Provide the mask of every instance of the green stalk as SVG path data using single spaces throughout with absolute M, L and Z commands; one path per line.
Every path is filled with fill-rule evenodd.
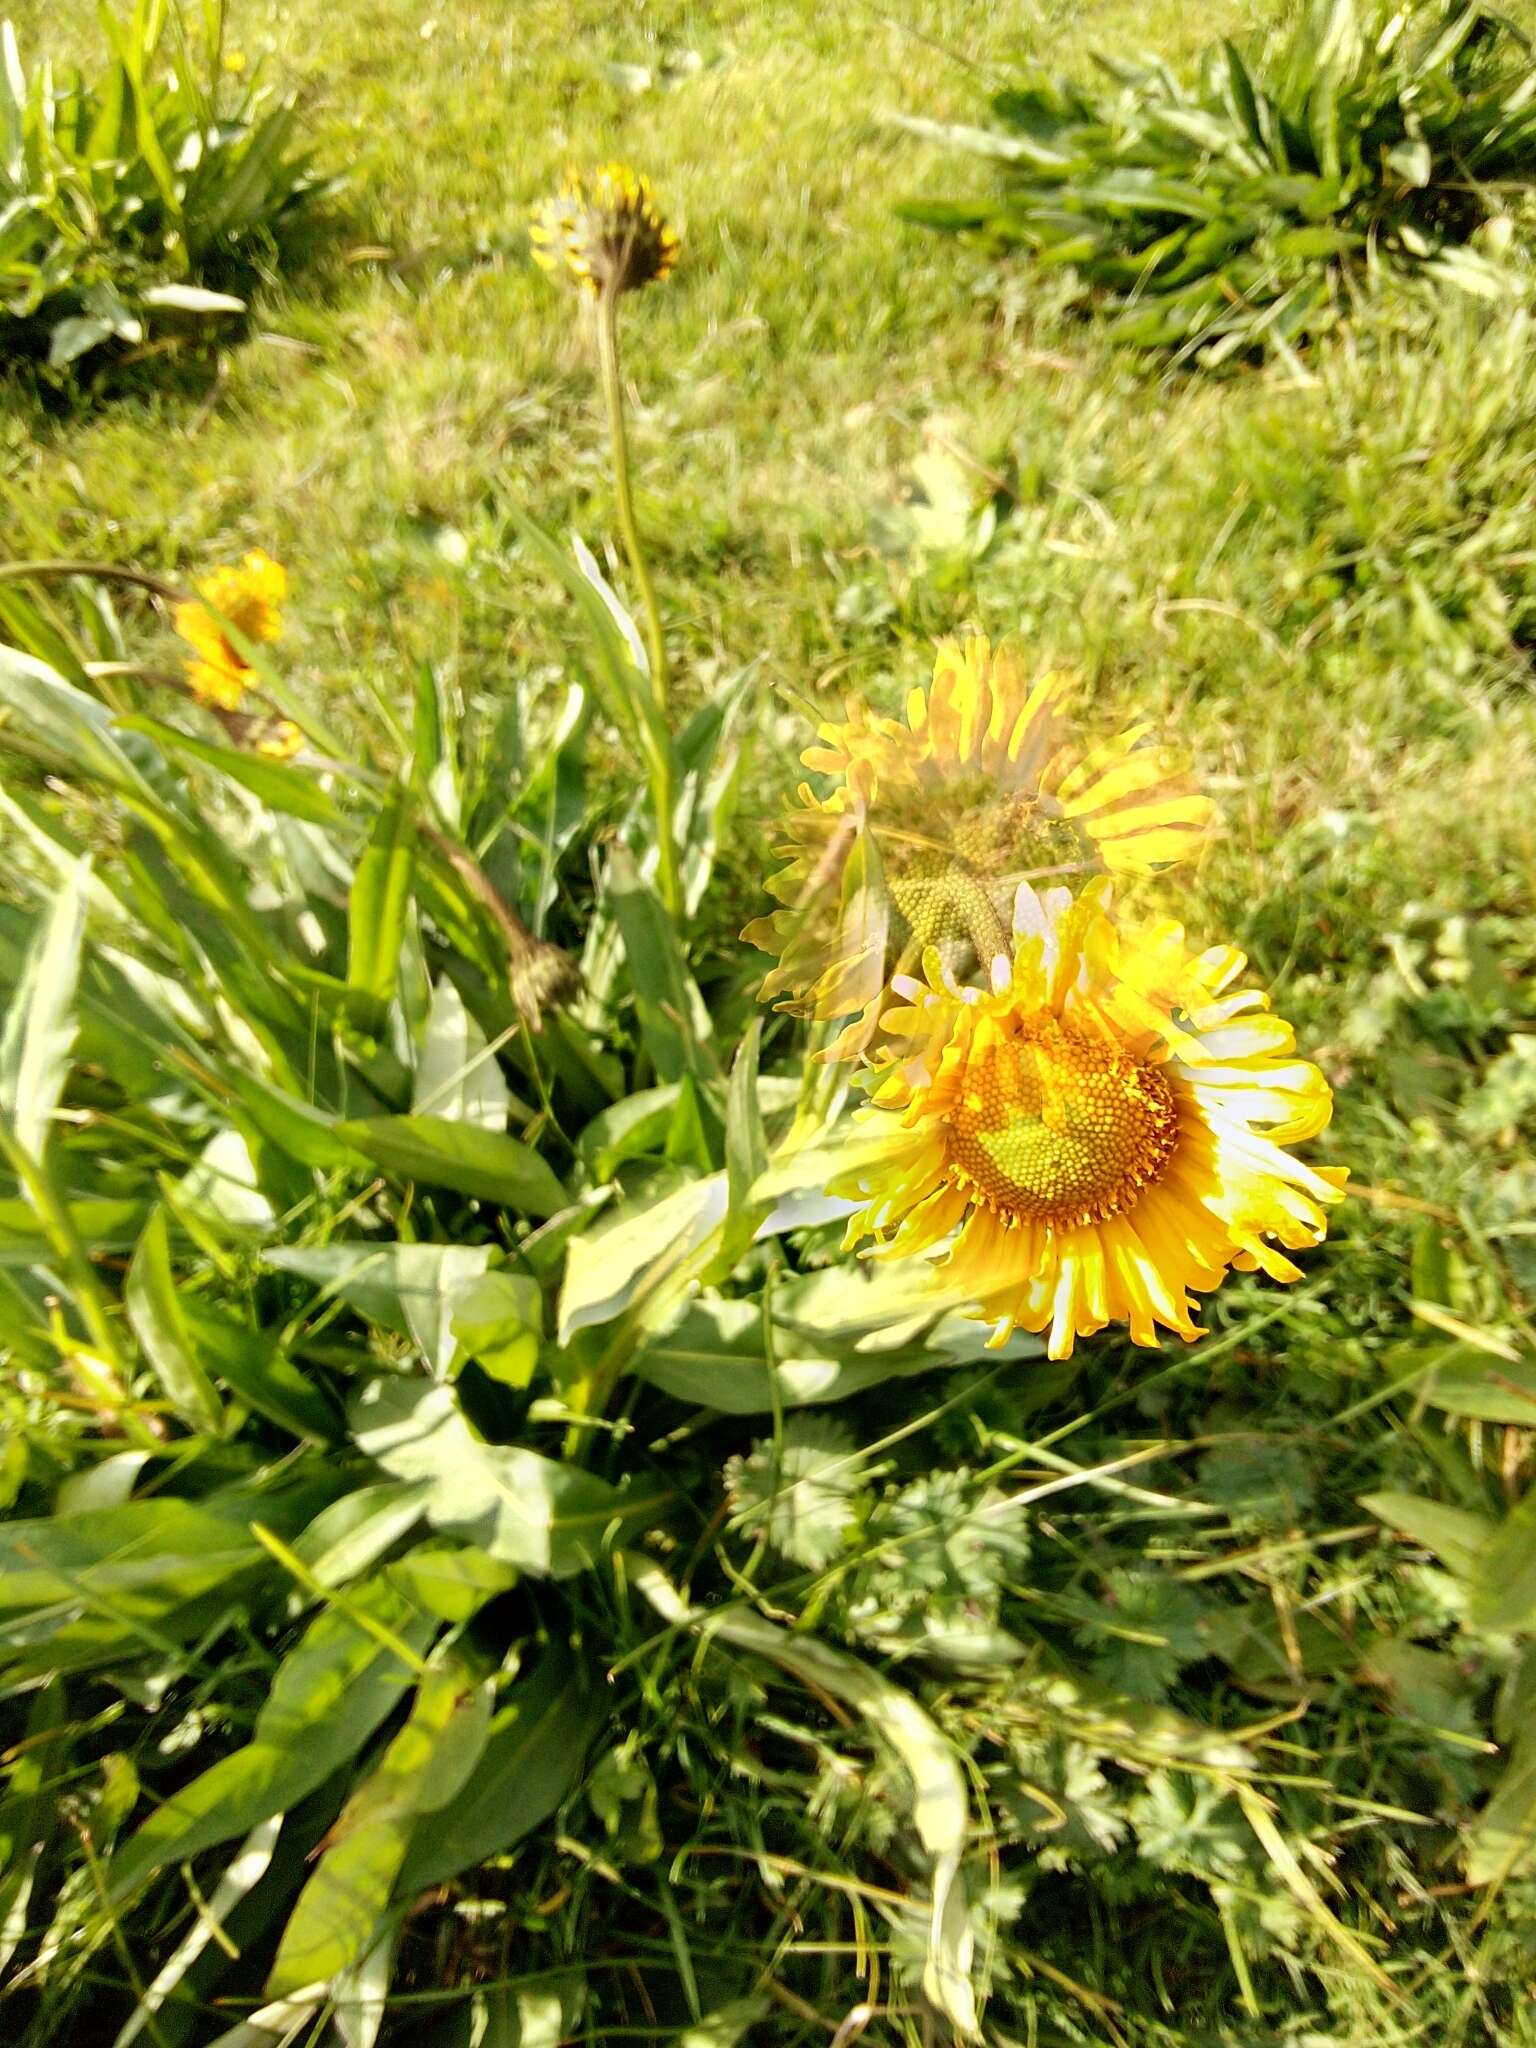
M 651 794 L 657 833 L 659 894 L 668 913 L 681 926 L 685 908 L 674 830 L 676 795 L 675 770 L 665 718 L 669 694 L 666 652 L 659 610 L 634 511 L 619 350 L 617 312 L 619 292 L 611 281 L 600 292 L 597 308 L 597 333 L 602 382 L 610 429 L 612 471 L 619 526 L 642 608 L 653 704 L 658 715 L 649 738 L 642 728 L 641 737 L 649 761 Z
M 656 596 L 641 542 L 633 502 L 618 341 L 617 307 L 619 294 L 611 282 L 599 294 L 597 317 L 599 354 L 605 402 L 608 411 L 614 488 L 620 529 L 643 610 L 652 695 L 658 709 L 665 711 L 669 694 L 665 647 Z

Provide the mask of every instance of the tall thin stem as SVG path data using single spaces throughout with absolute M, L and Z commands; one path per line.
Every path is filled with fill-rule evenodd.
M 665 645 L 655 592 L 643 550 L 633 504 L 617 326 L 618 289 L 610 281 L 600 292 L 597 310 L 598 341 L 604 396 L 609 418 L 614 489 L 621 533 L 643 612 L 654 717 L 652 732 L 640 734 L 648 760 L 657 839 L 657 879 L 659 894 L 668 913 L 681 926 L 686 910 L 675 834 L 676 774 L 665 717 L 669 693 Z
M 666 655 L 658 604 L 640 538 L 633 502 L 619 350 L 617 316 L 618 292 L 611 283 L 603 287 L 598 300 L 597 326 L 601 371 L 610 429 L 613 477 L 619 524 L 643 612 L 652 694 L 658 708 L 665 709 L 668 695 Z

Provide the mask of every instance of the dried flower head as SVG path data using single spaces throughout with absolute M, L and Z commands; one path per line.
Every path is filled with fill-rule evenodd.
M 260 549 L 249 551 L 238 565 L 221 565 L 195 584 L 202 602 L 190 600 L 177 606 L 173 618 L 174 632 L 194 650 L 194 657 L 185 662 L 190 688 L 200 702 L 224 711 L 238 710 L 253 673 L 249 663 L 230 641 L 225 630 L 227 621 L 249 642 L 271 643 L 282 633 L 281 606 L 287 594 L 287 575 L 284 568 Z
M 619 294 L 663 279 L 675 266 L 680 245 L 678 235 L 658 210 L 649 180 L 621 163 L 607 163 L 588 173 L 570 172 L 558 193 L 539 202 L 532 211 L 530 235 L 534 260 L 551 275 L 566 271 L 595 295 L 606 289 Z

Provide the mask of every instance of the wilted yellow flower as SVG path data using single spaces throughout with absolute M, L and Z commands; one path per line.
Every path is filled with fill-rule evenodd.
M 257 720 L 251 730 L 250 739 L 254 751 L 270 759 L 290 760 L 303 748 L 304 736 L 300 727 L 290 720 L 282 718 Z
M 1213 806 L 1194 786 L 1185 756 L 1151 741 L 1146 723 L 1132 724 L 1101 743 L 1088 739 L 1068 716 L 1073 679 L 1052 671 L 1031 680 L 1018 645 L 975 637 L 940 642 L 931 685 L 908 694 L 905 721 L 872 716 L 862 702 L 849 701 L 844 723 L 825 722 L 801 762 L 836 780 L 824 798 L 804 783 L 783 822 L 785 868 L 766 885 L 784 908 L 747 925 L 742 938 L 779 958 L 760 993 L 786 1010 L 823 1019 L 855 1016 L 833 1050 L 837 1056 L 861 1049 L 872 1033 L 892 967 L 911 969 L 931 945 L 950 968 L 987 965 L 1009 947 L 1015 891 L 1023 880 L 1095 872 L 1146 875 L 1192 857 L 1210 830 Z
M 553 275 L 565 270 L 595 295 L 607 287 L 620 294 L 662 279 L 675 267 L 680 239 L 658 210 L 650 180 L 617 161 L 588 173 L 570 172 L 559 193 L 540 201 L 531 212 L 530 237 L 534 261 Z
M 287 574 L 283 567 L 259 549 L 248 552 L 238 565 L 221 565 L 195 585 L 203 602 L 188 601 L 176 606 L 172 628 L 195 652 L 196 658 L 185 663 L 191 689 L 200 702 L 225 710 L 238 709 L 253 671 L 225 634 L 226 619 L 251 642 L 269 643 L 279 638 L 282 630 L 281 606 L 287 592 Z
M 1051 1357 L 1069 1356 L 1076 1337 L 1124 1322 L 1136 1344 L 1156 1343 L 1158 1326 L 1194 1340 L 1198 1293 L 1216 1288 L 1231 1267 L 1294 1281 L 1300 1271 L 1283 1251 L 1319 1243 L 1347 1176 L 1342 1169 L 1309 1167 L 1282 1149 L 1319 1133 L 1331 1117 L 1331 1091 L 1318 1067 L 1296 1056 L 1292 1027 L 1269 1013 L 1265 994 L 1237 986 L 1246 958 L 1228 946 L 1192 955 L 1176 922 L 1122 930 L 1108 913 L 1106 881 L 1081 892 L 1019 890 L 1017 931 L 988 988 L 956 988 L 930 948 L 923 980 L 897 978 L 904 1005 L 882 1019 L 891 1048 L 869 1075 L 871 1122 L 889 1119 L 889 1143 L 831 1188 L 862 1205 L 849 1222 L 848 1244 L 873 1236 L 880 1257 L 934 1252 L 955 1300 L 995 1325 L 994 1344 L 1016 1328 L 1048 1332 Z

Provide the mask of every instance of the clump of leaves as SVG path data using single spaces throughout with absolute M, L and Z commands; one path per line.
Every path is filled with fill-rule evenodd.
M 1409 271 L 1492 296 L 1512 287 L 1494 259 L 1511 232 L 1504 205 L 1511 187 L 1528 187 L 1536 161 L 1536 78 L 1525 37 L 1479 4 L 1383 4 L 1383 0 L 1311 0 L 1299 19 L 1246 55 L 1226 39 L 1207 49 L 1196 86 L 1186 87 L 1162 64 L 1099 59 L 1118 89 L 1107 93 L 1038 71 L 993 99 L 998 128 L 906 124 L 1000 162 L 1002 189 L 993 197 L 906 206 L 907 217 L 938 228 L 979 231 L 996 244 L 1026 247 L 1041 264 L 1073 267 L 1085 293 L 1109 312 L 1111 335 L 1138 348 L 1199 352 L 1207 364 L 1250 350 L 1286 348 L 1335 321 L 1360 281 L 1379 270 Z
M 153 325 L 194 326 L 244 311 L 243 292 L 260 263 L 273 257 L 299 214 L 328 186 L 315 167 L 313 150 L 299 141 L 296 103 L 225 67 L 223 0 L 206 0 L 199 36 L 192 37 L 180 0 L 137 0 L 125 20 L 101 10 L 111 57 L 98 76 L 57 86 L 46 58 L 28 75 L 12 24 L 0 24 L 0 341 L 8 355 L 38 358 L 60 371 L 111 344 L 137 346 Z
M 814 1568 L 827 1564 L 843 1550 L 858 1509 L 860 1462 L 851 1433 L 841 1424 L 818 1416 L 794 1417 L 786 1425 L 782 1441 L 760 1440 L 749 1453 L 729 1459 L 725 1472 L 726 1492 L 747 1530 L 762 1531 L 773 1548 L 790 1561 Z

